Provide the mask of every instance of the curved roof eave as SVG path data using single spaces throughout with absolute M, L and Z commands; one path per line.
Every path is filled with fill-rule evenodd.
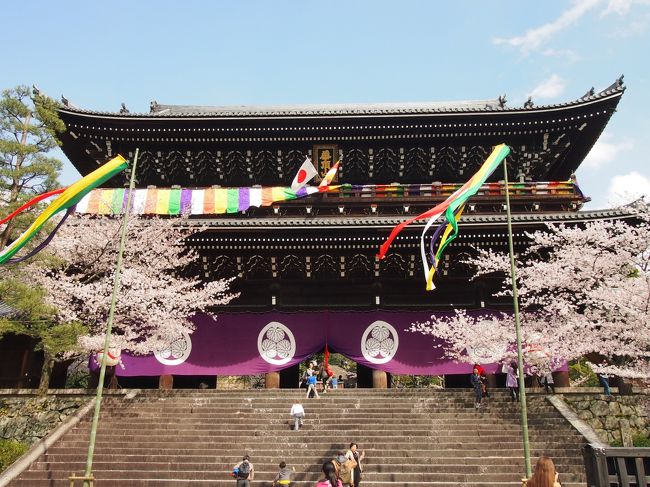
M 170 114 L 160 111 L 152 113 L 120 113 L 86 110 L 71 106 L 60 107 L 59 111 L 67 114 L 99 119 L 128 120 L 173 120 L 190 119 L 194 120 L 255 119 L 304 119 L 328 117 L 345 118 L 392 117 L 398 116 L 405 117 L 429 115 L 441 116 L 483 115 L 506 114 L 525 114 L 558 111 L 581 106 L 586 106 L 621 96 L 625 90 L 625 86 L 614 86 L 597 93 L 564 103 L 538 106 L 526 108 L 520 107 L 515 108 L 494 106 L 488 101 L 485 108 L 478 108 L 474 105 L 481 102 L 465 102 L 475 104 L 466 108 L 461 106 L 451 107 L 441 104 L 440 108 L 434 108 L 431 103 L 424 103 L 349 105 L 347 110 L 344 105 L 323 105 L 316 109 L 314 105 L 277 107 L 260 107 L 254 111 L 251 107 L 242 108 L 232 107 L 216 107 L 217 111 L 213 112 L 180 113 Z M 158 105 L 168 107 L 172 105 Z
M 290 228 L 301 230 L 313 227 L 321 230 L 342 228 L 351 229 L 357 228 L 362 229 L 374 228 L 379 229 L 388 229 L 404 221 L 404 218 L 396 217 L 369 216 L 353 218 L 328 217 L 290 218 L 251 218 L 241 219 L 219 218 L 208 219 L 202 218 L 183 220 L 181 226 L 203 226 L 207 228 L 233 227 L 244 229 L 286 230 Z M 635 212 L 627 206 L 617 208 L 576 212 L 512 214 L 512 225 L 517 226 L 571 223 L 585 223 L 597 221 L 632 220 L 638 218 Z M 463 215 L 463 227 L 473 228 L 506 224 L 507 218 L 505 214 L 486 214 L 484 215 Z M 413 228 L 419 228 L 425 226 L 426 221 L 412 223 Z

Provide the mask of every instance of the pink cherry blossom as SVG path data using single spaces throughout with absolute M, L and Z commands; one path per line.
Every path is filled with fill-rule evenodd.
M 131 216 L 129 221 L 120 287 L 114 319 L 111 347 L 137 354 L 148 354 L 167 345 L 168 337 L 192 332 L 194 328 L 189 318 L 196 312 L 209 311 L 211 307 L 226 304 L 237 295 L 228 292 L 230 280 L 202 282 L 197 271 L 199 257 L 196 251 L 183 242 L 193 232 L 182 226 L 183 219 L 150 218 Z M 120 220 L 110 217 L 73 215 L 68 220 L 47 249 L 54 257 L 48 266 L 31 265 L 31 271 L 38 283 L 48 290 L 48 301 L 57 308 L 60 322 L 80 321 L 88 326 L 90 333 L 79 338 L 80 345 L 87 350 L 102 349 L 112 292 L 116 259 L 119 242 Z
M 585 356 L 606 357 L 610 365 L 602 370 L 625 377 L 649 377 L 650 368 L 650 214 L 646 205 L 636 206 L 639 221 L 634 225 L 619 221 L 598 221 L 581 226 L 548 225 L 548 230 L 527 234 L 531 244 L 517 259 L 517 274 L 525 357 L 529 366 L 542 372 L 556 367 L 559 361 L 576 359 Z M 443 338 L 446 357 L 461 361 L 474 363 L 478 350 L 498 358 L 499 350 L 503 351 L 501 361 L 510 361 L 514 354 L 515 333 L 514 318 L 511 314 L 488 317 L 476 317 L 459 310 L 452 318 L 441 319 L 433 316 L 429 322 L 413 324 L 411 330 Z M 506 276 L 497 295 L 512 297 L 509 254 L 477 247 L 476 255 L 464 261 L 476 269 L 475 278 L 493 275 Z

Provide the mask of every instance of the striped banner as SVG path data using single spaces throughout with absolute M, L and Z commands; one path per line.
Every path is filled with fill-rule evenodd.
M 309 186 L 294 191 L 287 187 L 249 187 L 190 189 L 158 188 L 136 189 L 132 203 L 132 213 L 144 215 L 178 215 L 182 214 L 199 215 L 221 214 L 242 212 L 251 207 L 269 206 L 274 203 L 296 199 L 327 191 L 337 190 L 338 186 L 321 189 Z M 103 188 L 90 191 L 76 206 L 76 213 L 110 215 L 121 214 L 127 205 L 128 190 L 124 189 Z
M 320 189 L 316 187 L 306 186 L 294 191 L 287 187 L 249 187 L 186 189 L 164 188 L 137 189 L 132 201 L 133 214 L 156 215 L 210 215 L 242 212 L 251 207 L 269 206 L 274 203 L 300 198 L 324 191 L 342 198 L 358 197 L 365 198 L 399 198 L 407 196 L 416 196 L 437 198 L 449 196 L 460 188 L 463 184 L 445 183 L 421 185 L 414 184 L 398 185 L 357 185 L 345 184 Z M 95 189 L 84 197 L 78 204 L 76 209 L 77 213 L 116 215 L 124 211 L 129 190 L 121 189 Z M 514 193 L 526 195 L 565 194 L 582 194 L 573 181 L 552 181 L 554 182 L 510 183 L 509 188 Z M 485 183 L 477 190 L 477 195 L 490 196 L 503 195 L 506 189 L 502 183 Z

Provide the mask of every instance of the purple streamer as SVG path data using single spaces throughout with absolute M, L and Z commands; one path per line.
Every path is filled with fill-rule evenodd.
M 31 251 L 26 255 L 22 257 L 14 258 L 7 260 L 6 264 L 15 264 L 23 261 L 28 259 L 35 255 L 48 245 L 54 237 L 59 229 L 63 224 L 69 215 L 73 213 L 75 210 L 76 205 L 68 209 L 60 221 L 54 229 L 48 236 L 47 238 Z

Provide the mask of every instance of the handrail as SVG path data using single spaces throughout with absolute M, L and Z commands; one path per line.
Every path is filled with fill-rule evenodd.
M 650 463 L 650 448 L 607 447 L 588 444 L 583 447 L 583 454 L 587 478 L 587 487 L 638 487 L 650 485 L 650 478 L 644 464 Z

